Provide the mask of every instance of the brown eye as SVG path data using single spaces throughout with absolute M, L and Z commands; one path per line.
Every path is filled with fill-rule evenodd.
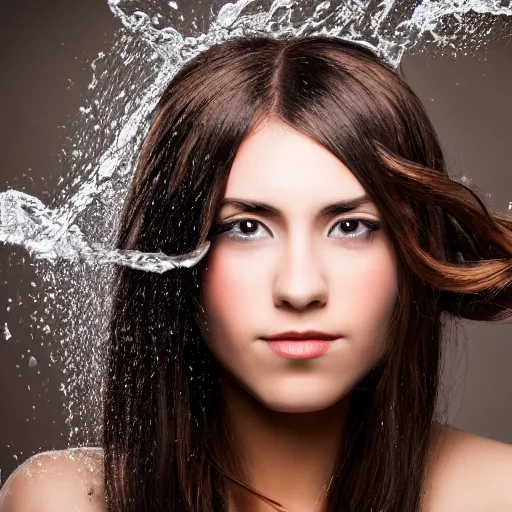
M 255 232 L 255 228 L 257 228 L 258 223 L 254 221 L 249 219 L 250 220 L 243 220 L 239 221 L 240 227 L 240 231 L 244 234 L 252 234 Z
M 356 230 L 359 224 L 359 221 L 355 219 L 347 219 L 349 220 L 344 220 L 340 222 L 340 226 L 341 225 L 343 230 L 346 231 L 350 232 L 350 233 Z
M 252 236 L 258 232 L 258 228 L 262 224 L 252 219 L 243 219 L 226 223 L 221 223 L 217 228 L 217 235 L 225 233 L 230 238 L 234 240 L 247 241 L 252 241 L 260 239 L 262 236 Z M 238 229 L 234 228 L 238 227 Z
M 380 229 L 380 223 L 375 221 L 371 221 L 363 219 L 357 219 L 344 219 L 338 222 L 329 233 L 330 234 L 334 231 L 336 227 L 340 226 L 342 232 L 346 236 L 334 237 L 348 240 L 353 239 L 362 240 L 366 240 L 370 239 L 374 232 Z

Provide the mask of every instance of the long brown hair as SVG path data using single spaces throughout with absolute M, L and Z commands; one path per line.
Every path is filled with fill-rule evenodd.
M 448 176 L 439 142 L 420 100 L 397 73 L 368 49 L 357 44 L 325 36 L 275 38 L 262 36 L 237 39 L 212 47 L 188 62 L 172 79 L 154 111 L 151 127 L 145 138 L 120 223 L 118 247 L 174 255 L 192 251 L 214 234 L 214 221 L 237 150 L 250 131 L 263 119 L 278 119 L 321 143 L 351 170 L 374 201 L 389 226 L 398 261 L 399 293 L 382 361 L 353 389 L 341 447 L 326 500 L 326 512 L 415 511 L 420 509 L 439 383 L 443 311 L 454 318 L 501 320 L 512 316 L 512 218 L 504 212 L 490 212 L 474 191 Z M 249 487 L 243 476 L 243 454 L 238 451 L 227 421 L 215 359 L 203 341 L 198 328 L 200 267 L 174 269 L 162 275 L 125 268 L 118 269 L 111 321 L 105 389 L 103 441 L 106 497 L 109 512 L 134 511 L 219 512 L 227 510 L 226 481 L 230 480 L 279 508 L 276 503 Z

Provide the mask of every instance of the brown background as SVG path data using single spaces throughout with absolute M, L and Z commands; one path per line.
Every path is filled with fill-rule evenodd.
M 65 144 L 71 122 L 77 118 L 79 107 L 85 104 L 92 75 L 90 64 L 100 51 L 109 52 L 115 32 L 122 26 L 109 10 L 106 0 L 59 0 L 0 2 L 2 25 L 0 51 L 2 71 L 0 98 L 2 115 L 0 189 L 14 188 L 36 196 L 47 205 L 54 196 L 58 178 L 64 172 L 59 163 L 59 156 Z M 512 199 L 512 178 L 510 152 L 512 141 L 512 39 L 509 20 L 496 20 L 495 29 L 489 36 L 489 43 L 479 48 L 466 41 L 466 51 L 458 53 L 456 58 L 434 51 L 405 55 L 402 68 L 409 82 L 424 102 L 439 133 L 451 168 L 457 175 L 466 174 L 480 191 L 489 207 L 506 211 Z M 17 465 L 36 452 L 67 447 L 68 431 L 62 393 L 58 389 L 64 378 L 50 361 L 51 348 L 41 335 L 30 315 L 38 305 L 34 290 L 39 284 L 31 260 L 21 249 L 0 246 L 0 486 Z M 459 347 L 447 354 L 447 368 L 444 374 L 450 423 L 462 429 L 512 444 L 512 326 L 464 322 L 468 338 L 459 335 Z M 5 340 L 2 331 L 7 322 L 13 338 Z M 30 368 L 27 361 L 32 354 L 37 358 L 37 366 Z

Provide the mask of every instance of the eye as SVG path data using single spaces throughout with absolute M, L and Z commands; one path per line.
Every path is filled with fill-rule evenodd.
M 230 238 L 239 241 L 253 241 L 258 240 L 264 237 L 263 230 L 259 228 L 263 226 L 260 222 L 253 219 L 242 219 L 225 223 L 217 224 L 216 236 L 224 233 Z M 374 232 L 380 230 L 380 222 L 353 218 L 340 220 L 330 229 L 329 234 L 335 231 L 335 228 L 339 226 L 343 236 L 336 236 L 333 238 L 365 240 L 370 239 Z
M 346 235 L 339 238 L 352 239 L 357 239 L 366 240 L 370 239 L 374 232 L 380 230 L 380 223 L 376 221 L 372 221 L 364 219 L 357 219 L 344 219 L 335 224 L 335 225 L 329 232 L 329 234 L 333 232 L 337 226 L 340 226 L 341 230 Z
M 263 224 L 253 219 L 239 219 L 241 220 L 218 224 L 217 229 L 217 235 L 224 233 L 230 238 L 237 240 L 257 240 L 263 238 L 260 236 L 253 236 L 255 232 L 262 231 L 257 228 Z M 235 226 L 239 229 L 234 230 Z

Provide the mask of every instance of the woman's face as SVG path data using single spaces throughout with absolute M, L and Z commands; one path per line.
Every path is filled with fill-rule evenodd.
M 397 295 L 397 280 L 395 255 L 382 216 L 371 201 L 350 212 L 321 215 L 321 210 L 328 205 L 357 198 L 365 194 L 365 190 L 346 166 L 328 151 L 312 139 L 281 123 L 268 122 L 261 125 L 247 137 L 237 153 L 227 183 L 225 198 L 267 204 L 279 212 L 274 214 L 248 212 L 226 203 L 219 212 L 217 223 L 238 222 L 229 230 L 216 236 L 205 259 L 202 277 L 201 300 L 206 313 L 206 326 L 200 327 L 204 340 L 229 376 L 264 406 L 279 412 L 310 412 L 329 407 L 344 397 L 375 365 L 383 352 L 385 336 Z M 323 356 L 304 359 L 290 359 L 276 354 L 264 338 L 289 330 L 299 331 L 316 330 L 337 336 Z M 362 221 L 380 223 L 381 228 L 373 232 Z

